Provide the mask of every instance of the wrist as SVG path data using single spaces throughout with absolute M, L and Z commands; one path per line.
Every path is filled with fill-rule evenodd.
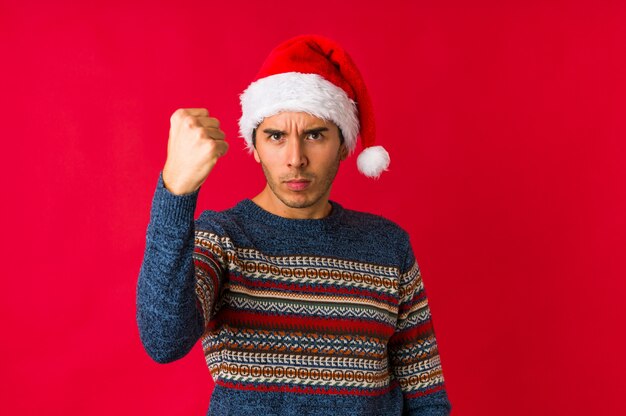
M 174 195 L 180 196 L 190 194 L 196 192 L 200 186 L 194 186 L 184 183 L 180 183 L 172 178 L 167 169 L 167 167 L 165 167 L 162 172 L 162 179 L 164 188 Z

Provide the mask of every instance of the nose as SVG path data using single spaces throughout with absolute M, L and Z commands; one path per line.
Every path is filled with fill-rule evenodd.
M 299 137 L 290 137 L 287 141 L 287 163 L 289 167 L 297 168 L 301 168 L 306 166 L 308 162 L 304 149 L 302 141 Z

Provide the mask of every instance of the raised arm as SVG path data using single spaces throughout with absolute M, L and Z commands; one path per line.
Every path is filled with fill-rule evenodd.
M 178 110 L 172 115 L 167 160 L 159 179 L 152 203 L 151 214 L 146 236 L 146 246 L 137 286 L 137 321 L 141 340 L 148 354 L 157 362 L 164 363 L 173 361 L 186 355 L 203 333 L 206 318 L 215 300 L 208 290 L 205 277 L 209 266 L 203 263 L 203 256 L 194 255 L 194 213 L 199 189 L 220 157 L 227 151 L 227 145 L 217 119 L 209 117 L 206 109 Z
M 145 349 L 154 360 L 160 363 L 171 362 L 184 356 L 193 346 L 203 331 L 203 317 L 196 305 L 194 267 L 192 256 L 194 247 L 194 212 L 198 192 L 181 196 L 174 195 L 165 188 L 160 176 L 152 205 L 150 221 L 147 231 L 144 257 L 139 276 L 137 290 L 137 320 L 140 336 Z

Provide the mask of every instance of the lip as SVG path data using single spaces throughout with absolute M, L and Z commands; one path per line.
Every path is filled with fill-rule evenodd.
M 291 180 L 285 181 L 285 183 L 288 189 L 294 191 L 300 191 L 305 190 L 309 186 L 311 182 L 310 180 L 300 179 L 295 179 Z

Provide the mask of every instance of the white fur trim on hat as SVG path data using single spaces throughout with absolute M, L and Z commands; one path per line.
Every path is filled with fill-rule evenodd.
M 373 146 L 365 149 L 360 153 L 357 159 L 357 166 L 359 171 L 367 177 L 377 178 L 381 175 L 383 171 L 386 171 L 390 163 L 390 157 L 387 151 L 381 146 Z
M 355 102 L 349 98 L 344 90 L 317 74 L 307 74 L 295 72 L 287 72 L 273 75 L 260 79 L 250 84 L 240 97 L 242 112 L 242 116 L 239 122 L 240 134 L 245 139 L 248 149 L 253 151 L 252 132 L 265 118 L 284 111 L 305 112 L 336 124 L 342 132 L 346 145 L 350 152 L 354 150 L 359 129 L 358 111 Z

